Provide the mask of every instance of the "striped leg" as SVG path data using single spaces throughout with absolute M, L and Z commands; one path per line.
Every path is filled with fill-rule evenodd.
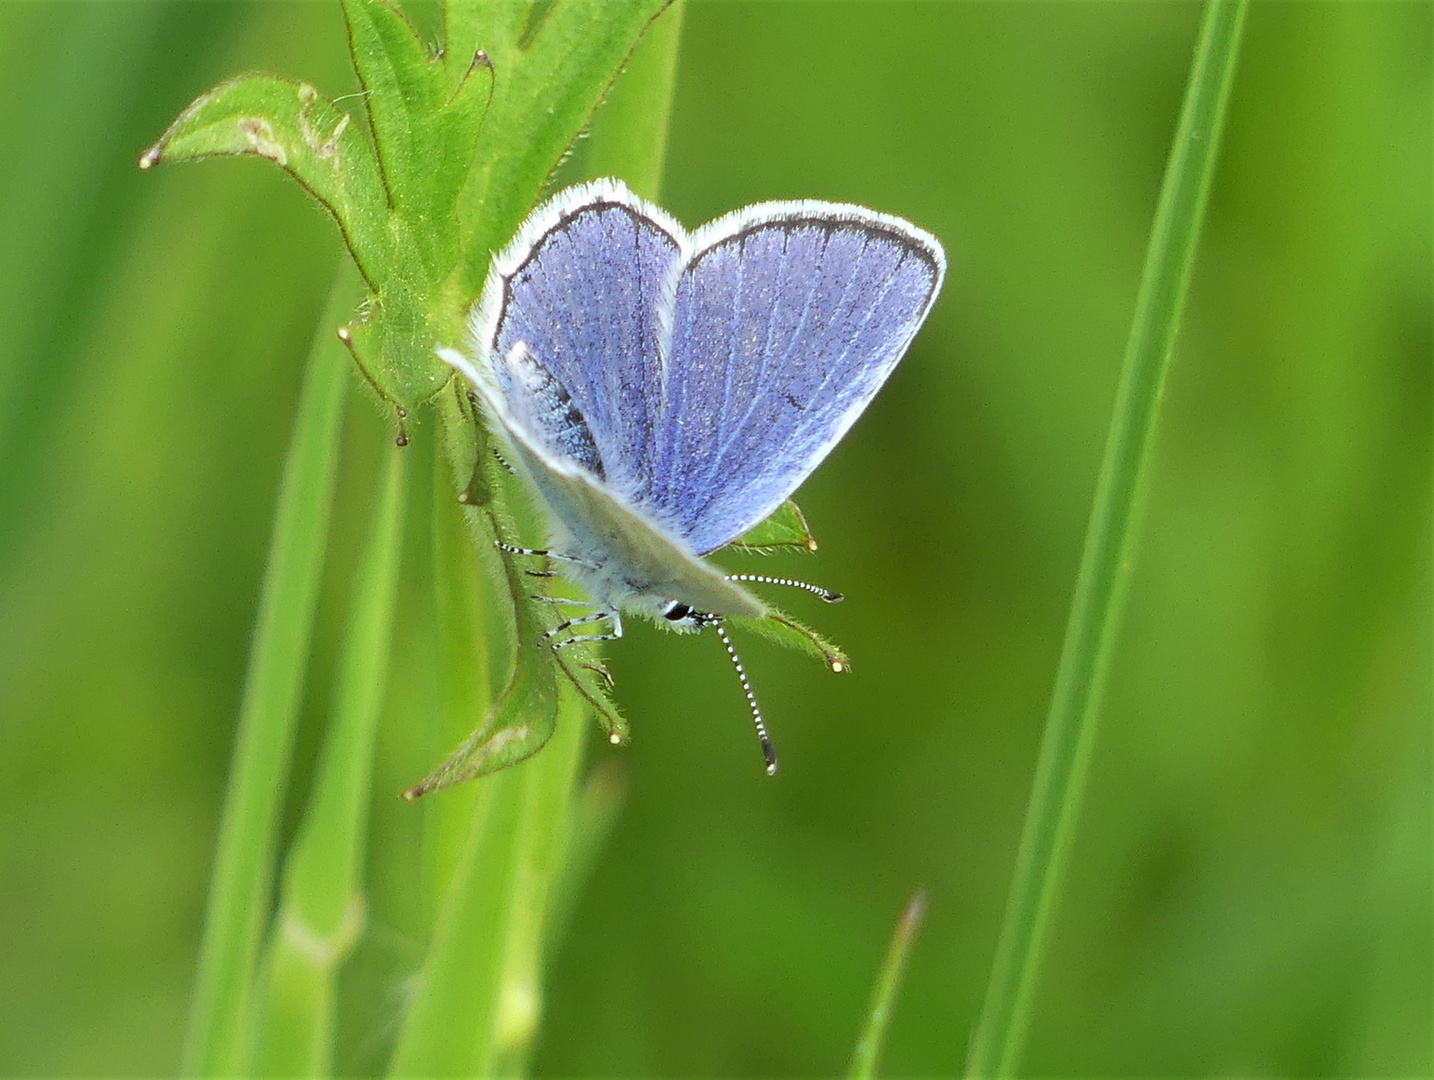
M 501 540 L 495 540 L 495 545 L 499 550 L 511 555 L 530 557 L 544 557 L 585 567 L 591 569 L 598 569 L 597 565 L 587 560 L 582 559 L 543 549 L 524 548 L 509 544 Z
M 554 650 L 581 643 L 585 644 L 620 639 L 622 635 L 622 623 L 619 613 L 601 611 L 564 621 L 547 632 L 544 636 L 544 640 L 551 641 Z M 551 640 L 571 628 L 601 621 L 609 620 L 611 624 L 611 632 L 607 634 L 585 635 L 576 635 L 556 641 Z

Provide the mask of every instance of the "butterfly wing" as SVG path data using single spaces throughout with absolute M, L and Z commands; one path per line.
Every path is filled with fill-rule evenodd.
M 935 238 L 904 221 L 855 206 L 806 202 L 755 205 L 718 220 L 695 233 L 686 263 L 672 279 L 659 310 L 663 364 L 650 479 L 641 506 L 704 554 L 722 546 L 764 520 L 800 485 L 856 421 L 904 354 L 938 294 L 945 271 L 944 253 Z
M 634 503 L 645 499 L 650 473 L 660 375 L 657 303 L 686 243 L 686 232 L 660 209 L 644 202 L 615 181 L 599 181 L 564 190 L 532 214 L 510 244 L 495 257 L 482 297 L 471 321 L 483 396 L 526 412 L 534 442 L 556 458 L 575 457 L 618 496 Z M 503 362 L 522 341 L 565 398 L 556 412 L 544 402 L 527 409 L 532 387 L 512 382 L 513 368 Z M 581 420 L 591 438 L 587 446 L 572 442 L 573 420 Z
M 482 297 L 472 316 L 473 358 L 445 349 L 439 353 L 476 388 L 489 419 L 554 514 L 557 541 L 568 553 L 601 566 L 602 574 L 589 580 L 603 603 L 628 597 L 678 599 L 702 611 L 756 617 L 766 612 L 758 600 L 695 557 L 679 538 L 640 509 L 650 476 L 660 379 L 657 301 L 684 253 L 687 236 L 678 224 L 613 181 L 567 189 L 533 213 L 511 243 L 495 257 Z

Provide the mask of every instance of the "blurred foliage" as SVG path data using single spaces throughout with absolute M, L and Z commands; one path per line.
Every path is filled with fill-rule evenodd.
M 628 795 L 554 962 L 535 1070 L 552 1074 L 832 1074 L 847 1063 L 893 917 L 918 884 L 930 903 L 883 1057 L 888 1075 L 957 1072 L 992 954 L 1154 201 L 1194 37 L 1195 5 L 1151 4 L 693 4 L 686 13 L 663 202 L 689 226 L 758 198 L 815 197 L 861 202 L 909 217 L 942 237 L 953 264 L 943 300 L 890 386 L 799 496 L 821 553 L 731 556 L 732 569 L 815 579 L 848 595 L 840 608 L 790 597 L 793 613 L 849 648 L 857 673 L 840 679 L 759 641 L 740 640 L 783 758 L 776 782 L 755 766 L 741 696 L 715 640 L 637 631 L 607 653 L 634 741 L 589 753 L 625 770 Z M 1431 347 L 1431 7 L 1413 3 L 1258 5 L 1251 12 L 1209 215 L 1166 399 L 1142 548 L 1066 894 L 1057 914 L 1026 1067 L 1033 1073 L 1417 1074 L 1431 1069 Z M 46 4 L 0 6 L 0 81 L 12 148 L 0 168 L 0 868 L 0 1073 L 140 1074 L 174 1070 L 275 490 L 311 332 L 339 256 L 336 230 L 295 186 L 256 163 L 139 173 L 136 156 L 193 95 L 240 70 L 307 78 L 332 99 L 354 91 L 337 4 Z M 358 1050 L 340 1069 L 371 1068 L 394 1032 L 402 984 L 422 955 L 421 824 L 395 794 L 446 750 L 405 736 L 437 661 L 419 646 L 433 603 L 421 549 L 405 559 L 392 686 L 376 753 L 368 933 L 341 977 L 339 1026 Z M 390 422 L 355 380 L 289 832 L 314 758 Z M 412 453 L 431 452 L 433 425 L 414 424 Z

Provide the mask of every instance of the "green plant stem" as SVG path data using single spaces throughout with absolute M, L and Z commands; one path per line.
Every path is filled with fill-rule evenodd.
M 522 1064 L 541 1017 L 542 952 L 550 886 L 566 836 L 566 825 L 587 726 L 587 712 L 569 692 L 563 698 L 554 735 L 542 752 L 520 765 L 480 778 L 474 822 L 433 936 L 428 962 L 420 976 L 390 1071 L 391 1076 L 462 1075 L 506 1075 Z
M 503 571 L 492 548 L 492 536 L 487 529 L 474 530 L 465 518 L 469 511 L 456 500 L 454 447 L 438 446 L 433 454 L 432 539 L 434 637 L 439 665 L 437 702 L 429 725 L 434 729 L 431 748 L 434 761 L 457 745 L 489 714 L 493 704 L 493 670 L 501 675 L 514 650 L 512 620 L 501 607 L 510 606 L 507 588 L 494 589 Z M 472 821 L 476 791 L 457 789 L 448 798 L 427 801 L 424 808 L 423 886 L 429 915 L 436 917 L 458 864 Z M 455 431 L 450 421 L 448 431 L 471 456 L 474 452 L 472 432 Z M 489 608 L 497 609 L 503 617 L 487 618 Z
M 551 740 L 528 769 L 519 822 L 523 842 L 515 850 L 516 863 L 494 1025 L 492 1053 L 487 1071 L 503 1077 L 524 1074 L 543 1011 L 543 980 L 551 920 L 553 888 L 568 849 L 573 808 L 591 720 L 587 706 L 576 693 L 566 689 L 560 696 L 556 730 Z
M 589 771 L 573 803 L 561 858 L 552 884 L 544 943 L 544 964 L 551 964 L 565 937 L 578 901 L 597 864 L 598 858 L 616 823 L 627 792 L 626 769 L 617 758 L 599 760 Z
M 542 1013 L 542 976 L 546 959 L 553 885 L 568 852 L 573 806 L 589 719 L 587 708 L 573 692 L 556 693 L 554 665 L 542 654 L 540 617 L 526 595 L 534 588 L 520 567 L 491 559 L 494 533 L 511 526 L 510 513 L 527 529 L 535 525 L 515 502 L 498 497 L 512 485 L 477 448 L 482 493 L 472 491 L 474 440 L 462 408 L 440 407 L 453 476 L 448 499 L 469 483 L 468 504 L 462 508 L 485 561 L 494 569 L 487 586 L 513 601 L 516 624 L 513 683 L 498 706 L 499 726 L 526 731 L 546 709 L 558 708 L 554 733 L 542 751 L 517 767 L 500 770 L 477 780 L 476 806 L 458 859 L 443 862 L 451 867 L 425 964 L 419 975 L 390 1066 L 390 1076 L 508 1074 L 523 1072 Z M 678 41 L 680 10 L 664 12 L 641 42 L 613 89 L 614 112 L 605 106 L 594 120 L 594 140 L 613 149 L 604 159 L 604 170 L 636 181 L 653 198 L 660 178 Z M 443 622 L 447 654 L 468 654 L 474 650 L 461 639 L 473 633 L 454 612 Z M 630 138 L 607 131 L 612 126 L 638 128 L 642 137 Z M 444 499 L 441 480 L 434 497 Z M 489 641 L 490 659 L 499 649 Z
M 871 1080 L 876 1076 L 889 1024 L 913 943 L 920 929 L 927 903 L 925 891 L 917 891 L 908 902 L 890 940 L 873 993 L 865 1026 L 857 1044 L 848 1074 L 849 1080 Z
M 339 659 L 335 702 L 314 789 L 284 874 L 283 898 L 274 928 L 255 1071 L 266 1076 L 330 1076 L 334 1057 L 334 1019 L 338 969 L 355 945 L 365 922 L 364 868 L 373 747 L 386 689 L 402 544 L 402 528 L 410 452 L 392 449 L 388 454 L 367 548 L 354 583 L 352 608 Z
M 1053 906 L 1078 816 L 1122 602 L 1130 577 L 1145 474 L 1160 398 L 1186 292 L 1230 89 L 1246 8 L 1245 0 L 1207 0 L 1180 119 L 1160 193 L 1062 651 L 1008 901 L 983 1010 L 968 1056 L 968 1077 L 1012 1076 L 1029 1022 L 1030 1006 Z
M 343 408 L 352 362 L 332 331 L 353 307 L 358 295 L 357 275 L 346 265 L 335 285 L 310 350 L 294 431 L 283 473 L 224 805 L 182 1065 L 185 1075 L 230 1075 L 239 1071 L 252 978 L 264 920 L 268 914 L 278 818 L 283 799 L 308 656 L 338 464 Z

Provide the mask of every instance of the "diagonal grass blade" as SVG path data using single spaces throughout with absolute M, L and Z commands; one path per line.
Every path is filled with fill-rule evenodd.
M 1180 318 L 1225 115 L 1246 8 L 1245 0 L 1209 0 L 1205 7 L 1181 115 L 1159 197 L 1107 441 L 1009 897 L 982 1013 L 968 1053 L 968 1077 L 1013 1075 L 1029 1020 L 1030 1005 L 1052 908 L 1079 812 L 1123 595 L 1130 578 L 1146 468 L 1163 385 Z

